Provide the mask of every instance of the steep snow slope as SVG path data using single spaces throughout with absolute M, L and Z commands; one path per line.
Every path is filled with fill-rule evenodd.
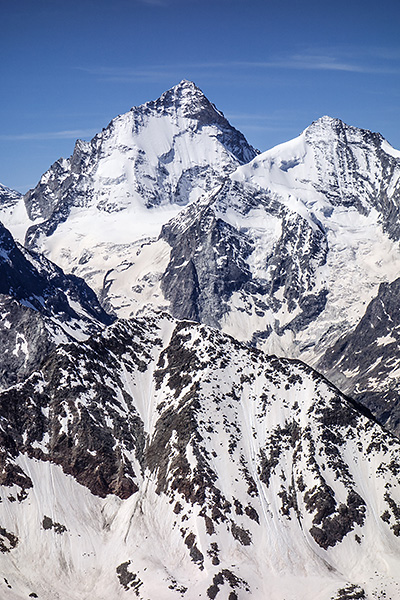
M 23 243 L 28 222 L 27 214 L 22 194 L 5 186 L 0 183 L 0 210 L 1 214 L 0 221 L 4 224 L 12 224 L 13 236 L 18 240 Z
M 98 338 L 59 347 L 27 381 L 0 394 L 0 436 L 2 451 L 0 522 L 1 598 L 16 600 L 29 597 L 103 600 L 122 598 L 163 599 L 184 598 L 279 600 L 328 600 L 394 598 L 399 596 L 400 524 L 399 443 L 319 375 L 301 363 L 267 356 L 206 327 L 156 314 L 137 320 L 115 323 Z
M 72 158 L 59 160 L 44 174 L 36 187 L 25 195 L 25 215 L 19 204 L 11 215 L 8 210 L 0 211 L 0 217 L 15 235 L 24 236 L 26 246 L 43 252 L 66 271 L 82 276 L 99 294 L 102 289 L 104 275 L 126 261 L 132 261 L 140 245 L 148 238 L 158 237 L 162 224 L 179 212 L 181 208 L 215 186 L 240 165 L 254 158 L 256 152 L 192 82 L 183 81 L 155 101 L 133 108 L 127 113 L 116 118 L 89 142 L 77 141 Z

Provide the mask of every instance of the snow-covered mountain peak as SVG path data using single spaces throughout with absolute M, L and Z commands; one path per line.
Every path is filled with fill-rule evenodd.
M 38 185 L 25 195 L 26 210 L 31 221 L 41 220 L 29 233 L 26 240 L 29 246 L 37 246 L 38 238 L 43 234 L 47 236 L 69 217 L 73 207 L 94 209 L 94 214 L 128 211 L 130 220 L 136 212 L 161 206 L 175 205 L 178 209 L 213 188 L 240 165 L 252 159 L 257 153 L 247 142 L 242 134 L 234 129 L 197 86 L 187 81 L 183 81 L 166 92 L 158 99 L 134 108 L 112 120 L 107 127 L 89 142 L 78 140 L 72 156 L 68 159 L 60 159 L 43 175 Z M 12 230 L 12 221 L 8 225 Z
M 144 106 L 157 106 L 174 107 L 175 111 L 183 108 L 187 110 L 193 107 L 202 108 L 207 108 L 212 105 L 201 90 L 192 81 L 182 80 L 182 81 L 163 93 L 157 101 L 149 102 Z
M 324 115 L 314 121 L 307 127 L 305 131 L 316 129 L 326 130 L 330 129 L 334 129 L 349 128 L 341 119 L 327 115 Z
M 41 178 L 37 186 L 28 192 L 19 206 L 22 210 L 1 210 L 0 218 L 18 239 L 28 247 L 41 251 L 67 271 L 81 274 L 101 294 L 105 274 L 126 260 L 132 261 L 128 247 L 135 246 L 132 251 L 135 258 L 139 241 L 157 238 L 163 224 L 178 213 L 184 205 L 191 203 L 218 186 L 240 165 L 254 158 L 256 152 L 247 142 L 243 135 L 235 130 L 193 82 L 183 81 L 155 100 L 134 108 L 114 119 L 89 142 L 78 140 L 71 158 L 57 160 Z
M 364 214 L 377 207 L 398 184 L 400 173 L 400 152 L 391 147 L 381 134 L 349 125 L 337 118 L 323 116 L 308 127 L 297 137 L 273 148 L 257 156 L 249 163 L 239 167 L 231 176 L 233 181 L 244 182 L 281 195 L 294 197 L 309 206 L 314 207 L 316 201 L 333 206 L 353 206 L 360 212 Z M 386 192 L 381 185 L 382 179 L 392 180 Z
M 330 147 L 330 151 L 337 152 L 338 145 L 357 147 L 361 153 L 368 153 L 375 152 L 379 154 L 382 150 L 389 157 L 388 160 L 400 158 L 400 151 L 393 148 L 385 138 L 378 132 L 374 132 L 368 129 L 352 126 L 345 123 L 341 120 L 326 115 L 315 121 L 303 131 L 307 143 L 315 147 Z M 385 156 L 381 158 L 385 161 Z

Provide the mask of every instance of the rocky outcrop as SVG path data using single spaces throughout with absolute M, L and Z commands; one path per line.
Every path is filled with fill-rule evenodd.
M 400 312 L 398 300 L 400 292 L 400 278 L 392 282 L 381 284 L 377 295 L 368 306 L 363 317 L 355 328 L 340 338 L 324 355 L 316 367 L 341 389 L 369 408 L 379 421 L 394 434 L 400 436 L 400 405 L 399 401 L 400 381 L 400 359 L 399 354 L 400 332 Z

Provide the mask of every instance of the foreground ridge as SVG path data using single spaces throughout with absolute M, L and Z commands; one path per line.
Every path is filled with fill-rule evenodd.
M 295 593 L 296 600 L 315 596 L 322 600 L 350 598 L 353 592 L 369 600 L 379 593 L 395 598 L 398 588 L 400 479 L 399 442 L 360 411 L 324 379 L 301 362 L 267 356 L 209 328 L 156 313 L 135 320 L 118 322 L 87 342 L 64 345 L 51 354 L 42 368 L 23 383 L 0 394 L 1 442 L 3 450 L 2 501 L 0 505 L 2 550 L 0 560 L 9 588 L 4 585 L 4 598 L 21 598 L 33 593 L 44 599 L 67 593 L 70 599 L 82 599 L 82 590 L 90 589 L 92 599 L 135 597 L 144 598 L 271 598 L 282 600 Z

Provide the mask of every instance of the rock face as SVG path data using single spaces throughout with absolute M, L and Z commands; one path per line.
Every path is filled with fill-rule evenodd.
M 333 347 L 329 349 L 318 363 L 316 367 L 344 391 L 368 407 L 383 425 L 400 437 L 400 407 L 399 403 L 400 381 L 400 358 L 399 354 L 400 332 L 400 312 L 398 300 L 400 293 L 400 278 L 390 283 L 381 284 L 377 295 L 368 306 L 364 315 L 354 330 L 341 337 Z
M 172 313 L 179 318 L 187 316 L 220 328 L 230 328 L 229 321 L 236 321 L 238 313 L 240 322 L 235 325 L 240 331 L 231 331 L 239 337 L 246 331 L 245 336 L 254 343 L 268 338 L 271 333 L 282 336 L 288 328 L 294 332 L 303 329 L 325 309 L 327 290 L 323 287 L 317 288 L 317 273 L 325 266 L 329 248 L 325 233 L 322 227 L 287 209 L 279 200 L 257 189 L 228 181 L 208 203 L 195 212 L 193 207 L 173 220 L 164 226 L 161 235 L 171 246 L 170 262 L 162 278 L 162 289 L 171 306 Z M 258 320 L 260 329 L 253 329 Z
M 142 318 L 117 322 L 90 340 L 65 345 L 50 353 L 40 369 L 22 383 L 0 393 L 2 466 L 1 541 L 2 596 L 7 600 L 36 596 L 45 600 L 67 593 L 71 600 L 82 598 L 82 591 L 90 590 L 91 598 L 244 598 L 305 599 L 314 595 L 323 600 L 357 597 L 372 600 L 378 593 L 394 599 L 398 589 L 400 479 L 399 441 L 380 428 L 361 407 L 340 394 L 332 385 L 302 363 L 267 356 L 209 328 L 155 313 Z
M 92 290 L 80 279 L 72 275 L 66 276 L 61 269 L 43 257 L 23 248 L 14 241 L 9 231 L 0 223 L 0 337 L 2 349 L 0 384 L 3 387 L 20 380 L 38 366 L 50 350 L 58 343 L 87 338 L 90 334 L 111 323 L 113 319 L 104 312 Z

